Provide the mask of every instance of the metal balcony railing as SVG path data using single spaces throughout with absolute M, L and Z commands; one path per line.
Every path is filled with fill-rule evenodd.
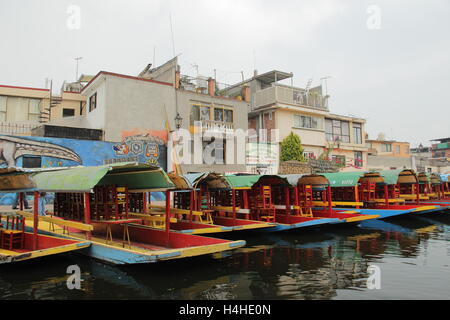
M 257 108 L 276 103 L 283 103 L 317 109 L 324 111 L 328 111 L 328 96 L 324 96 L 312 90 L 308 92 L 302 89 L 277 85 L 258 91 L 254 95 L 254 108 Z

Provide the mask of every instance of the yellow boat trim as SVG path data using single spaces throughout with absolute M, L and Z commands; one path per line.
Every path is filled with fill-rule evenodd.
M 405 202 L 405 199 L 402 199 L 399 198 L 395 199 L 388 199 L 388 203 L 394 203 L 401 202 Z M 384 199 L 374 199 L 367 202 L 385 203 L 387 201 Z
M 371 219 L 375 219 L 381 216 L 379 215 L 362 215 L 353 217 L 345 218 L 346 222 L 353 222 L 367 220 Z
M 362 206 L 365 204 L 362 202 L 354 202 L 336 201 L 332 201 L 332 206 L 340 205 L 341 206 Z M 328 206 L 328 202 L 317 201 L 313 201 L 312 204 L 318 206 Z
M 91 231 L 94 229 L 92 225 L 83 223 L 65 220 L 57 218 L 55 218 L 52 216 L 38 216 L 38 220 L 39 222 L 43 222 L 43 221 L 55 224 L 59 226 L 62 226 L 77 229 L 84 231 Z M 25 217 L 27 221 L 34 221 L 34 215 L 31 213 L 23 211 L 17 211 L 17 214 L 21 215 Z
M 439 208 L 439 206 L 434 206 L 430 205 L 432 206 L 424 206 L 416 208 L 415 209 L 415 210 L 411 212 L 418 212 L 422 211 L 431 210 Z

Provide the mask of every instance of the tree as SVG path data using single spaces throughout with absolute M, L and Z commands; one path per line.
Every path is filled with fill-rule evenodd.
M 282 141 L 281 146 L 281 152 L 280 161 L 285 161 L 294 160 L 302 162 L 306 161 L 303 155 L 303 148 L 301 144 L 301 140 L 299 136 L 292 132 Z

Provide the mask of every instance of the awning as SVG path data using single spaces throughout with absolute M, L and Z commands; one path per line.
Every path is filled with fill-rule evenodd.
M 33 173 L 32 178 L 39 190 L 49 192 L 91 192 L 95 186 L 110 185 L 115 185 L 123 187 L 127 187 L 130 192 L 138 192 L 171 189 L 176 187 L 167 175 L 161 168 L 145 164 L 131 163 L 117 163 L 108 165 L 87 167 L 74 167 L 58 171 Z

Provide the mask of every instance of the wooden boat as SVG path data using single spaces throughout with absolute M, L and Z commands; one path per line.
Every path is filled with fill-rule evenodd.
M 210 214 L 205 210 L 199 210 L 196 202 L 197 193 L 194 188 L 186 177 L 172 173 L 168 173 L 168 177 L 175 186 L 173 190 L 173 204 L 170 209 L 172 221 L 177 223 L 171 223 L 171 229 L 178 232 L 188 234 L 213 234 L 225 232 L 229 232 L 235 230 L 233 227 L 214 224 Z M 165 206 L 160 204 L 151 203 L 151 192 L 146 193 L 134 193 L 130 201 L 130 216 L 143 219 L 147 221 L 153 226 L 157 228 L 162 226 L 158 221 L 158 216 L 164 214 Z
M 19 206 L 20 210 L 16 212 L 0 212 L 0 264 L 18 262 L 38 258 L 42 258 L 58 254 L 82 249 L 90 246 L 90 242 L 86 240 L 76 239 L 64 239 L 48 235 L 38 233 L 38 199 L 39 195 L 33 182 L 30 178 L 30 172 L 26 172 L 18 168 L 5 168 L 0 170 L 0 192 L 5 193 L 19 193 Z M 34 192 L 34 200 L 33 213 L 22 213 L 23 207 L 24 192 Z M 26 221 L 34 222 L 31 228 L 26 228 Z
M 417 184 L 417 177 L 412 170 L 384 170 L 386 171 L 364 172 L 350 172 L 328 173 L 322 174 L 330 181 L 332 192 L 333 206 L 347 208 L 355 208 L 359 213 L 378 214 L 380 219 L 411 213 L 423 213 L 441 209 L 437 206 L 433 205 L 425 205 L 408 202 L 400 196 L 400 186 L 405 189 L 405 186 L 413 185 Z
M 233 176 L 224 176 L 219 174 L 206 172 L 208 173 L 189 174 L 184 175 L 194 188 L 193 201 L 191 202 L 196 210 L 207 216 L 209 221 L 216 225 L 223 226 L 229 228 L 233 231 L 246 231 L 258 229 L 264 230 L 275 225 L 273 222 L 254 219 L 250 218 L 249 195 L 249 191 L 254 183 L 260 177 L 257 175 L 247 175 L 239 177 Z
M 128 264 L 147 263 L 202 255 L 220 252 L 244 246 L 246 241 L 232 241 L 181 233 L 171 230 L 171 223 L 178 223 L 171 217 L 170 208 L 171 193 L 175 187 L 165 172 L 160 168 L 145 164 L 131 163 L 119 163 L 109 165 L 90 167 L 75 167 L 52 172 L 40 172 L 31 176 L 39 190 L 55 193 L 54 209 L 52 215 L 62 221 L 81 222 L 94 228 L 86 233 L 92 245 L 81 252 L 91 257 L 114 264 Z M 130 201 L 134 193 L 141 193 L 158 190 L 165 193 L 165 210 L 155 220 L 162 226 L 156 227 L 148 225 L 149 219 L 145 217 L 135 216 L 129 211 Z M 80 239 L 86 235 L 77 228 L 68 228 L 56 229 L 53 225 L 58 223 L 56 218 L 52 223 L 42 223 L 41 230 L 64 239 Z
M 418 173 L 419 185 L 420 203 L 423 205 L 437 205 L 445 209 L 450 209 L 450 193 L 446 192 L 448 189 L 448 175 L 441 175 L 433 173 L 420 172 Z
M 291 229 L 328 224 L 352 223 L 370 219 L 374 219 L 379 216 L 375 214 L 362 214 L 355 210 L 333 208 L 330 204 L 331 190 L 329 182 L 323 175 L 286 175 L 282 176 L 272 175 L 266 175 L 260 177 L 251 190 L 251 196 L 252 200 L 251 209 L 254 219 L 268 219 L 277 223 L 276 227 L 272 228 L 272 231 L 281 231 Z

